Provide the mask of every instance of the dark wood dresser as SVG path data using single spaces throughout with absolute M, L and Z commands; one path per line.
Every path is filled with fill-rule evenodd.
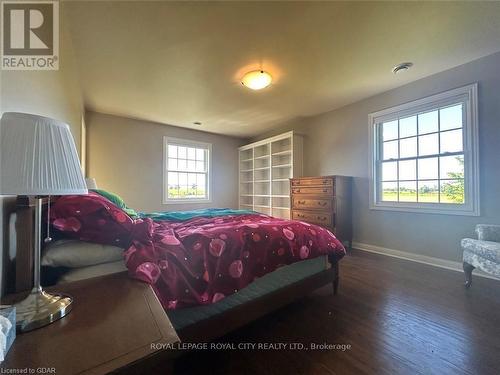
M 330 230 L 344 243 L 348 242 L 348 248 L 352 247 L 352 177 L 342 176 L 323 176 L 321 177 L 306 177 L 290 179 L 292 219 L 303 221 L 323 226 Z

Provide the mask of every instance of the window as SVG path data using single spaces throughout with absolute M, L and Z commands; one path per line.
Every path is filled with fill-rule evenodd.
M 164 203 L 206 202 L 210 201 L 210 168 L 211 146 L 210 144 L 164 137 L 164 168 L 165 172 L 164 191 Z
M 477 83 L 375 113 L 369 114 L 369 123 L 372 142 L 370 192 L 370 208 L 375 209 L 469 215 L 479 215 L 479 179 L 477 135 Z

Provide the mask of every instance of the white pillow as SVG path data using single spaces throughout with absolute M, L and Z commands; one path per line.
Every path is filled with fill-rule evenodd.
M 127 271 L 127 267 L 125 266 L 124 259 L 120 261 L 79 268 L 72 269 L 67 272 L 61 276 L 57 282 L 58 284 L 63 283 L 76 281 L 106 275 L 121 272 Z
M 46 248 L 42 256 L 42 264 L 43 266 L 76 268 L 119 261 L 123 259 L 123 249 L 118 247 L 98 244 L 75 240 L 61 240 L 49 244 Z

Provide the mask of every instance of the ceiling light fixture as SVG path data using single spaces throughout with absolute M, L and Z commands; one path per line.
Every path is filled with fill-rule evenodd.
M 263 89 L 267 87 L 271 84 L 272 80 L 272 76 L 268 73 L 262 70 L 257 70 L 246 73 L 242 78 L 241 82 L 244 86 L 249 88 L 253 90 L 259 90 Z
M 404 72 L 405 72 L 410 69 L 413 65 L 413 63 L 411 62 L 403 62 L 393 67 L 392 71 L 394 74 L 398 74 Z

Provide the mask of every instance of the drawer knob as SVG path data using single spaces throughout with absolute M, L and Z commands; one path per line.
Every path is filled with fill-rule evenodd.
M 327 193 L 329 191 L 327 189 L 323 189 L 323 193 Z
M 323 206 L 323 207 L 326 206 L 327 202 L 318 202 L 318 205 Z
M 326 219 L 326 217 L 324 217 L 318 216 L 317 219 L 323 221 L 327 220 Z
M 298 217 L 303 218 L 306 216 L 302 214 L 297 214 Z
M 323 180 L 322 182 L 323 184 L 327 184 L 329 182 L 327 180 Z
M 300 200 L 296 203 L 301 204 L 305 204 L 306 202 L 307 201 L 302 201 Z

